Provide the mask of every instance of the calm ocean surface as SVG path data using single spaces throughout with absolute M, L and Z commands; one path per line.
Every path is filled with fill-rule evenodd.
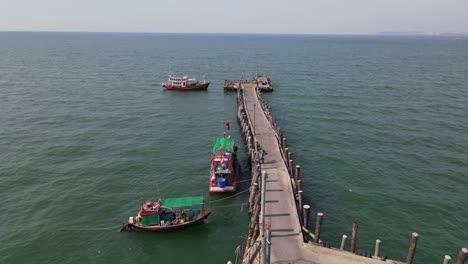
M 231 121 L 233 137 L 241 143 L 236 118 L 235 93 L 223 93 L 223 80 L 251 76 L 257 69 L 271 77 L 275 91 L 265 96 L 290 144 L 295 162 L 301 165 L 305 191 L 305 200 L 313 206 L 313 213 L 324 212 L 323 239 L 338 247 L 342 234 L 350 235 L 353 219 L 359 223 L 358 249 L 371 251 L 376 239 L 382 239 L 382 253 L 393 259 L 404 260 L 408 250 L 410 233 L 415 231 L 420 234 L 415 263 L 441 263 L 446 253 L 455 258 L 460 248 L 468 244 L 468 39 L 429 37 L 225 35 L 179 34 L 45 33 L 4 33 L 0 35 L 0 232 L 0 263 L 224 263 L 235 258 L 235 248 L 247 231 L 248 215 L 241 205 L 247 201 L 247 193 L 211 204 L 215 211 L 205 224 L 176 233 L 160 234 L 117 232 L 124 219 L 137 213 L 141 198 L 203 195 L 209 200 L 216 200 L 227 196 L 207 194 L 210 152 L 214 138 L 223 132 L 224 122 Z M 169 69 L 176 74 L 205 75 L 212 84 L 207 92 L 167 92 L 160 85 L 166 80 Z M 246 176 L 246 157 L 242 152 L 240 156 Z

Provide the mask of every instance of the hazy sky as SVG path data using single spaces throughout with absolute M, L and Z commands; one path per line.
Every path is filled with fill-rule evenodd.
M 342 34 L 364 34 L 382 31 L 422 31 L 429 32 L 452 31 L 468 31 L 468 0 L 281 0 L 121 0 L 0 0 L 0 30 L 7 31 L 86 31 L 127 32 L 184 32 L 271 33 Z

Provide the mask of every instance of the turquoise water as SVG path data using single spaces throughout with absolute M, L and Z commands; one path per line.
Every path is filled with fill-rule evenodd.
M 350 235 L 353 219 L 359 223 L 358 249 L 371 250 L 376 239 L 382 239 L 382 252 L 393 259 L 405 260 L 411 231 L 421 234 L 414 263 L 440 263 L 446 253 L 455 257 L 459 249 L 468 244 L 467 178 L 468 156 L 468 39 L 420 37 L 220 35 L 175 34 L 4 33 L 0 34 L 0 186 L 1 190 L 0 263 L 129 263 L 153 261 L 175 263 L 221 263 L 235 259 L 235 249 L 247 230 L 246 193 L 211 204 L 215 211 L 205 224 L 181 232 L 158 235 L 142 233 L 118 233 L 119 227 L 123 220 L 136 214 L 141 198 L 204 195 L 207 200 L 217 200 L 226 196 L 207 194 L 210 155 L 213 139 L 224 131 L 224 122 L 231 121 L 232 135 L 240 144 L 240 135 L 236 122 L 235 94 L 222 92 L 223 79 L 239 79 L 242 74 L 247 78 L 258 69 L 271 77 L 276 91 L 265 96 L 289 143 L 295 160 L 302 168 L 306 201 L 312 205 L 313 212 L 324 211 L 323 238 L 338 247 L 342 233 Z M 212 84 L 207 92 L 167 92 L 161 86 L 170 70 L 174 73 L 205 76 Z M 247 175 L 245 154 L 241 153 L 240 158 Z

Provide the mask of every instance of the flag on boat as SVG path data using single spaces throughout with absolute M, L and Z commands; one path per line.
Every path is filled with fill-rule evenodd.
M 230 122 L 226 122 L 226 124 L 225 125 L 227 130 L 230 130 Z

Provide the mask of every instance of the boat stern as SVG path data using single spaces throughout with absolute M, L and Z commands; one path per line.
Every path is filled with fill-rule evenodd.
M 217 186 L 211 186 L 210 184 L 209 188 L 209 192 L 213 193 L 226 192 L 236 192 L 236 186 L 233 186 L 235 185 L 221 187 Z

